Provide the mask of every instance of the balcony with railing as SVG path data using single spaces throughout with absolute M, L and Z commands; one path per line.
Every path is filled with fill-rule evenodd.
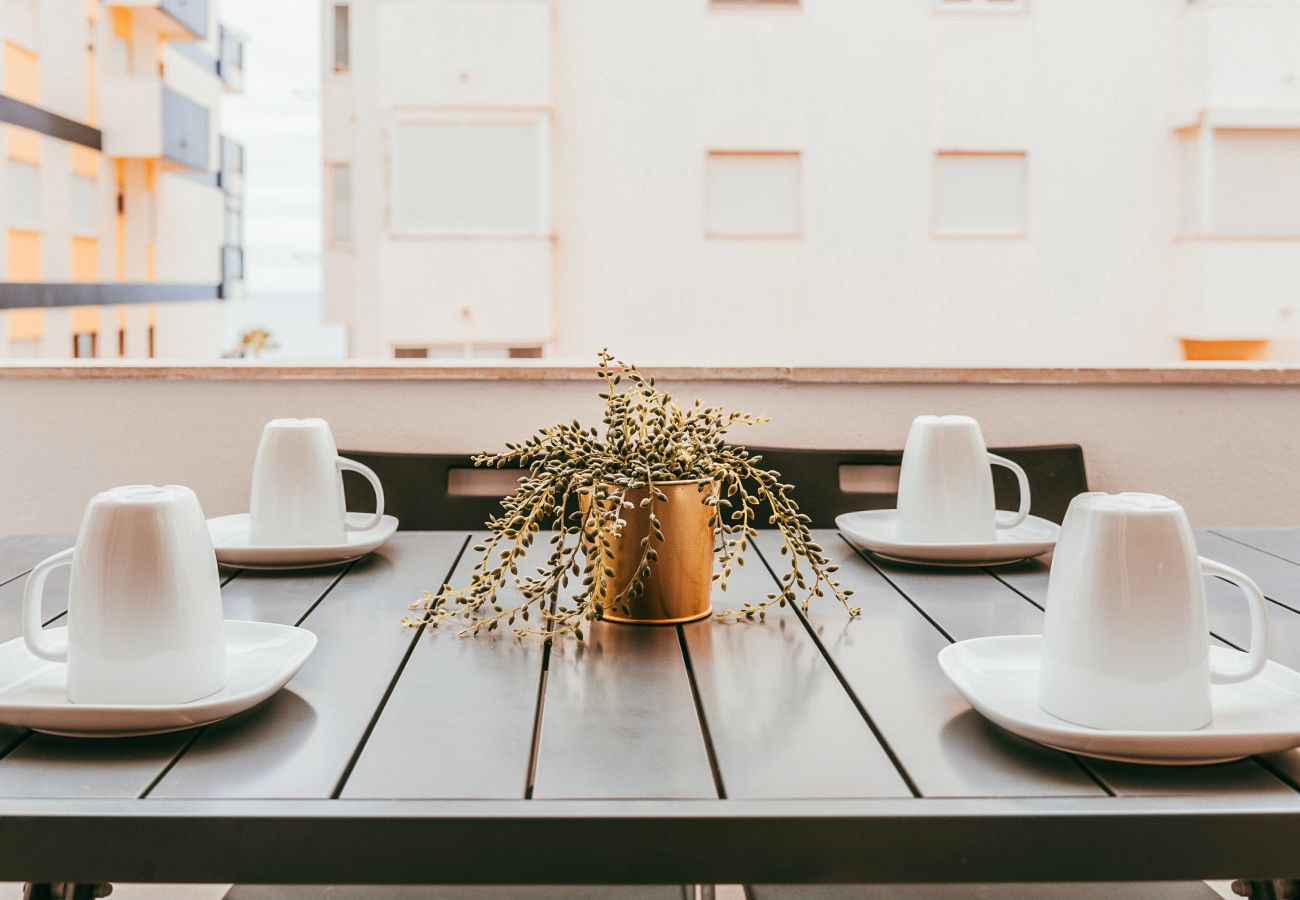
M 103 151 L 108 157 L 164 159 L 184 168 L 206 170 L 209 166 L 209 114 L 207 109 L 167 85 L 161 77 L 120 77 L 105 80 L 102 91 Z
M 128 10 L 135 16 L 145 16 L 152 27 L 163 40 L 204 40 L 208 34 L 208 0 L 110 0 L 109 6 Z

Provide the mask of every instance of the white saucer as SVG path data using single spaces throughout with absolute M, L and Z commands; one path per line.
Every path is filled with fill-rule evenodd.
M 61 736 L 103 738 L 137 736 L 178 731 L 216 722 L 246 710 L 266 700 L 286 684 L 299 671 L 316 646 L 317 637 L 306 629 L 271 623 L 229 620 L 224 623 L 228 671 L 227 684 L 218 692 L 187 704 L 161 705 L 126 705 L 74 704 L 66 698 L 66 664 L 43 661 L 29 654 L 21 637 L 0 645 L 0 723 Z M 52 643 L 66 643 L 66 627 L 45 629 Z
M 1060 534 L 1060 526 L 1048 520 L 1031 515 L 1015 527 L 997 531 L 997 541 L 970 543 L 913 543 L 900 541 L 897 537 L 897 510 L 887 509 L 842 514 L 835 519 L 837 528 L 855 545 L 882 558 L 898 562 L 936 566 L 960 567 L 1002 565 L 1020 562 L 1052 551 Z
M 298 546 L 272 546 L 252 545 L 249 541 L 249 514 L 238 514 L 209 519 L 208 523 L 218 562 L 229 566 L 261 570 L 281 570 L 325 567 L 337 565 L 363 557 L 382 546 L 397 530 L 398 521 L 394 516 L 383 515 L 379 524 L 368 530 L 346 532 L 346 542 L 336 545 Z M 348 522 L 357 523 L 365 521 L 372 514 L 362 513 L 347 513 Z
M 1140 731 L 1098 730 L 1066 722 L 1041 710 L 1036 702 L 1042 638 L 1036 635 L 989 637 L 964 641 L 945 647 L 937 656 L 944 672 L 975 710 L 1010 732 L 1057 749 L 1106 760 L 1163 765 L 1192 765 L 1225 762 L 1256 754 L 1275 752 L 1300 746 L 1300 673 L 1270 660 L 1259 676 L 1243 683 L 1211 686 L 1213 721 L 1208 727 L 1193 731 Z M 1226 648 L 1210 647 L 1212 662 L 1241 654 Z

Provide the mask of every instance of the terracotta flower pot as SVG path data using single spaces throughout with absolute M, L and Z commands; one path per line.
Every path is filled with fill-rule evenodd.
M 634 624 L 672 624 L 705 618 L 713 612 L 710 604 L 716 527 L 716 508 L 705 501 L 719 495 L 718 483 L 702 485 L 696 481 L 657 482 L 655 486 L 668 500 L 656 500 L 653 505 L 664 538 L 652 536 L 648 509 L 639 505 L 649 492 L 645 488 L 628 492 L 625 499 L 636 507 L 620 511 L 626 523 L 617 539 L 602 554 L 604 568 L 614 570 L 614 577 L 605 581 L 599 593 L 606 620 Z M 641 540 L 650 534 L 650 547 L 656 551 L 657 559 L 651 562 L 649 579 L 640 595 L 632 598 L 627 592 L 641 558 Z M 590 504 L 589 495 L 580 495 L 580 506 L 585 514 Z M 590 559 L 594 549 L 585 538 L 586 553 Z

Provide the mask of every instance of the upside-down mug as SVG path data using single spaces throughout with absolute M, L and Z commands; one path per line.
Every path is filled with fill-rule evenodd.
M 213 546 L 203 512 L 193 491 L 186 487 L 134 485 L 111 489 L 93 497 L 86 508 L 75 546 L 38 563 L 26 582 L 23 599 L 23 637 L 28 650 L 39 658 L 67 664 L 67 697 L 76 704 L 176 704 L 194 701 L 222 689 L 227 679 L 220 584 Z M 65 646 L 56 645 L 43 630 L 42 597 L 48 574 L 61 565 L 71 565 Z
M 958 415 L 916 417 L 908 434 L 901 466 L 897 506 L 897 539 L 919 543 L 982 543 L 995 541 L 997 531 L 1021 524 L 1028 514 L 1031 498 L 1027 476 L 1018 464 L 988 452 L 978 421 L 970 417 Z M 1019 485 L 1019 509 L 1009 518 L 998 518 L 995 503 L 991 464 L 1011 469 Z
M 263 546 L 332 546 L 346 543 L 346 532 L 367 530 L 379 524 L 384 512 L 384 494 L 379 478 L 370 468 L 358 462 L 339 456 L 330 426 L 320 418 L 282 418 L 269 421 L 263 430 L 254 465 L 250 501 L 250 543 Z M 342 474 L 346 470 L 358 472 L 371 483 L 376 497 L 376 511 L 363 522 L 355 523 L 347 520 Z
M 1159 731 L 1200 729 L 1211 722 L 1210 684 L 1240 682 L 1258 675 L 1267 658 L 1266 602 L 1258 586 L 1242 572 L 1199 556 L 1188 519 L 1179 503 L 1154 493 L 1080 493 L 1070 504 L 1053 557 L 1048 587 L 1039 691 L 1039 707 L 1058 718 L 1092 728 Z M 1203 578 L 1216 575 L 1238 586 L 1247 601 L 1251 624 L 1250 649 L 1233 668 L 1219 669 L 1210 665 L 1206 599 Z

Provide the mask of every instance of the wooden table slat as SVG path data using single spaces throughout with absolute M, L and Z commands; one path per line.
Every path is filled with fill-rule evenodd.
M 464 533 L 399 533 L 375 554 L 358 562 L 302 622 L 321 639 L 313 656 L 286 690 L 251 712 L 207 729 L 150 793 L 151 798 L 197 797 L 206 798 L 243 797 L 330 798 L 350 763 L 416 634 L 398 620 L 421 591 L 442 582 L 465 541 Z M 260 618 L 259 591 L 249 591 L 250 607 Z M 274 593 L 275 578 L 256 582 Z
M 718 795 L 677 632 L 675 627 L 641 626 L 596 623 L 586 630 L 586 644 L 570 640 L 557 641 L 550 653 L 533 796 L 539 798 L 714 798 Z
M 701 701 L 728 798 L 912 796 L 909 788 L 800 619 L 790 608 L 772 607 L 765 623 L 704 620 L 682 626 Z M 777 583 L 756 552 L 750 552 L 745 566 L 735 568 L 727 592 L 714 591 L 714 607 L 739 606 L 745 601 L 762 602 Z
M 508 629 L 476 637 L 461 637 L 461 628 L 454 621 L 422 633 L 343 790 L 344 798 L 416 797 L 421 798 L 523 798 L 526 790 L 543 653 L 541 639 L 518 641 Z M 478 556 L 467 548 L 450 579 L 455 584 L 464 584 Z M 501 597 L 508 602 L 517 594 L 506 590 Z M 470 544 L 482 537 L 472 534 Z
M 831 559 L 840 565 L 841 582 L 857 591 L 852 601 L 863 609 L 861 617 L 850 621 L 837 603 L 823 599 L 810 606 L 809 621 L 840 671 L 924 797 L 1103 796 L 1103 792 L 1068 755 L 1041 747 L 1003 732 L 972 711 L 940 671 L 936 655 L 948 640 L 832 529 L 814 532 Z M 777 537 L 762 532 L 757 542 L 765 557 L 779 566 Z

